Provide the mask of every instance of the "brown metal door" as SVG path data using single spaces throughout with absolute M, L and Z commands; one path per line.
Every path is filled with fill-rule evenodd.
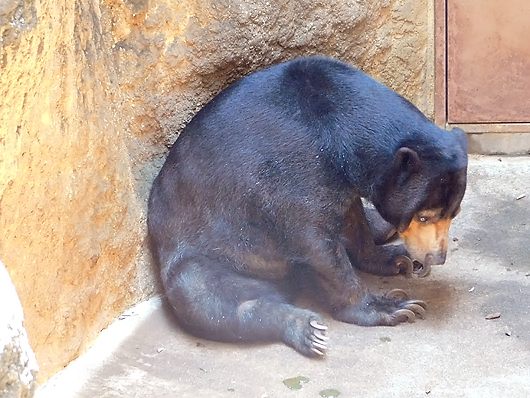
M 447 48 L 447 76 L 447 106 L 446 121 L 451 124 L 508 123 L 530 123 L 530 0 L 447 0 L 446 16 Z

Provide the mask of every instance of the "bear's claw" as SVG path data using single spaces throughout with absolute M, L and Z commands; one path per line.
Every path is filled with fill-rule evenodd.
M 423 264 L 416 260 L 414 260 L 413 263 L 413 268 L 412 273 L 418 277 L 425 277 L 429 275 L 431 271 L 431 265 L 427 264 Z
M 394 319 L 402 318 L 400 320 L 405 316 L 410 323 L 414 322 L 415 320 L 415 313 L 412 311 L 408 309 L 398 309 L 400 310 L 396 310 L 392 315 Z
M 408 278 L 412 277 L 414 270 L 414 265 L 412 260 L 408 257 L 404 255 L 399 255 L 394 259 L 395 263 L 398 268 L 400 273 L 403 272 L 407 278 Z
M 385 296 L 385 297 L 390 298 L 396 298 L 404 300 L 406 300 L 408 299 L 408 295 L 404 290 L 400 289 L 391 289 Z
M 399 255 L 393 260 L 398 268 L 400 273 L 404 273 L 407 279 L 414 275 L 421 278 L 425 277 L 429 275 L 431 271 L 431 265 L 422 263 L 416 260 L 412 260 L 408 257 L 404 255 Z
M 313 347 L 311 347 L 311 351 L 315 353 L 320 356 L 324 356 L 325 354 L 326 353 L 322 352 L 319 350 Z
M 328 329 L 329 328 L 325 325 L 321 324 L 318 322 L 314 320 L 312 320 L 308 323 L 315 329 L 324 331 Z
M 328 327 L 314 320 L 310 320 L 310 325 L 313 329 L 310 340 L 311 340 L 311 345 L 310 350 L 319 356 L 324 356 L 327 349 L 327 341 L 330 338 L 323 334 Z
M 424 319 L 426 311 L 424 306 L 419 303 L 423 303 L 425 306 L 426 304 L 425 303 L 419 300 L 415 300 L 415 302 L 411 301 L 407 302 L 406 307 L 408 310 L 412 311 L 415 315 L 421 319 Z
M 394 289 L 390 291 L 384 296 L 387 298 L 403 300 L 401 304 L 401 308 L 397 310 L 393 313 L 393 317 L 396 318 L 406 316 L 409 322 L 414 322 L 415 318 L 417 317 L 421 319 L 425 318 L 427 304 L 421 300 L 409 300 L 406 292 L 401 289 Z

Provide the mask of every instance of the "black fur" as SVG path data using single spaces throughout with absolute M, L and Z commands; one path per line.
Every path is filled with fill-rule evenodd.
M 397 229 L 406 228 L 417 211 L 434 205 L 455 212 L 464 194 L 467 160 L 465 135 L 457 129 L 450 132 L 439 129 L 408 101 L 361 72 L 343 63 L 322 57 L 295 59 L 252 74 L 238 81 L 219 94 L 196 115 L 180 135 L 154 183 L 149 201 L 148 224 L 154 253 L 160 265 L 163 284 L 180 323 L 190 332 L 206 338 L 223 341 L 283 341 L 305 355 L 315 355 L 315 341 L 321 342 L 312 321 L 322 322 L 319 314 L 290 304 L 298 277 L 309 274 L 317 284 L 315 295 L 323 298 L 335 319 L 362 325 L 394 325 L 406 319 L 403 308 L 417 309 L 412 301 L 375 296 L 364 289 L 352 265 L 382 275 L 399 274 L 396 256 L 407 253 L 403 246 L 376 246 L 363 210 L 361 196 L 371 201 L 382 216 Z

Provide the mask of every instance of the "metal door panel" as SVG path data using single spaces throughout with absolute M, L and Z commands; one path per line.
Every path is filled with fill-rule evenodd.
M 530 123 L 530 0 L 525 0 L 447 0 L 447 77 L 447 123 Z

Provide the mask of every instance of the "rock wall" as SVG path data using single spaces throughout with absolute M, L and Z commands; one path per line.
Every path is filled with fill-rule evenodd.
M 122 103 L 111 51 L 111 37 L 106 38 L 102 25 L 100 5 L 92 1 L 44 1 L 19 1 L 11 19 L 19 12 L 35 15 L 33 26 L 22 26 L 18 38 L 3 44 L 1 57 L 0 96 L 2 103 L 0 112 L 0 253 L 16 287 L 26 313 L 26 327 L 41 370 L 41 379 L 48 377 L 86 349 L 100 331 L 123 309 L 153 292 L 153 274 L 141 258 L 145 250 L 143 225 L 144 199 L 137 195 L 127 143 L 126 124 L 121 115 Z M 4 16 L 2 23 L 3 37 L 14 22 Z
M 0 99 L 0 252 L 18 292 L 26 314 L 26 327 L 40 366 L 41 382 L 83 352 L 110 321 L 127 307 L 156 291 L 156 272 L 150 260 L 145 237 L 146 200 L 150 184 L 180 130 L 206 101 L 234 80 L 257 69 L 302 55 L 321 54 L 335 57 L 355 65 L 404 95 L 431 117 L 433 110 L 432 0 L 296 0 L 181 0 L 0 0 Z

